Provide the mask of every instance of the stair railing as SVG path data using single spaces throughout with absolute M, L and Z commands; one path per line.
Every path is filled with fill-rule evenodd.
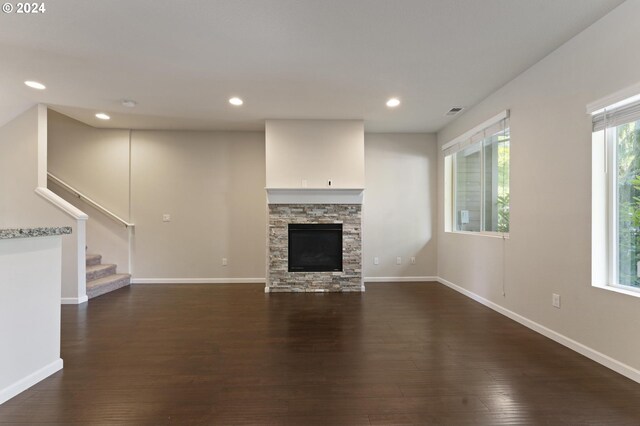
M 80 192 L 52 174 L 53 173 L 48 172 L 47 175 L 49 180 L 50 180 L 76 197 L 80 199 L 113 220 L 123 225 L 127 228 L 131 228 L 135 226 L 134 224 L 127 221 L 122 218 L 90 198 L 86 196 Z
M 60 300 L 62 304 L 79 304 L 87 301 L 86 288 L 86 276 L 85 255 L 84 248 L 86 244 L 86 222 L 89 216 L 47 188 L 42 186 L 35 188 L 35 193 L 68 215 L 75 221 L 74 237 L 74 245 L 69 247 L 69 252 L 63 249 L 63 259 L 68 259 L 64 256 L 69 256 L 70 264 L 68 265 L 73 265 L 73 273 L 76 277 L 76 294 L 72 297 L 64 297 Z M 63 261 L 63 269 L 68 267 Z

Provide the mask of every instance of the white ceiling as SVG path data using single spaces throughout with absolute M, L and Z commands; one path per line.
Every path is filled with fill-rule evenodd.
M 94 126 L 127 128 L 263 130 L 265 118 L 325 118 L 364 119 L 367 132 L 433 132 L 452 119 L 443 115 L 451 106 L 472 106 L 542 58 L 618 5 L 622 0 L 159 0 L 45 0 L 47 11 L 41 15 L 0 14 L 0 125 L 36 102 L 48 103 L 60 111 Z M 47 91 L 36 91 L 23 85 L 28 78 L 47 84 Z M 403 103 L 393 111 L 384 105 L 390 96 L 398 96 Z M 241 96 L 246 104 L 239 108 L 227 104 L 230 96 Z M 132 110 L 119 105 L 123 98 L 135 99 L 139 105 Z M 112 120 L 105 123 L 92 116 L 100 110 L 111 114 Z

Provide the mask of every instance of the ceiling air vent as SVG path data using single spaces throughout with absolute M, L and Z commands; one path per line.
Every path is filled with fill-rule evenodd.
M 444 115 L 449 116 L 453 116 L 458 114 L 465 108 L 461 107 L 453 107 Z

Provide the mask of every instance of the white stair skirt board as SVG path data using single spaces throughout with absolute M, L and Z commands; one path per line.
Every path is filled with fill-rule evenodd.
M 5 388 L 0 390 L 0 405 L 17 395 L 63 368 L 63 360 L 60 358 L 40 369 Z
M 437 282 L 439 281 L 438 277 L 434 276 L 407 276 L 405 277 L 365 277 L 364 280 L 365 283 L 370 282 L 370 283 L 383 282 L 389 283 L 406 282 Z
M 612 358 L 546 327 L 501 306 L 445 279 L 438 277 L 438 281 L 442 284 L 478 302 L 544 336 L 551 339 L 564 346 L 636 382 L 640 383 L 640 371 L 632 367 Z
M 65 305 L 66 304 L 80 304 L 84 303 L 88 301 L 88 296 L 84 296 L 79 298 L 62 298 L 61 300 L 61 304 Z
M 266 282 L 265 278 L 135 278 L 131 280 L 131 284 L 240 284 L 244 283 L 251 284 L 265 284 Z

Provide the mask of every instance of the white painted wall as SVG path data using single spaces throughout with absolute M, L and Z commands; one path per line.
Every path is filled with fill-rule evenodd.
M 640 322 L 640 299 L 591 287 L 591 244 L 590 240 L 591 198 L 591 119 L 585 112 L 586 104 L 639 81 L 640 57 L 634 53 L 640 49 L 640 27 L 636 24 L 640 11 L 640 1 L 627 1 L 609 14 L 470 110 L 438 134 L 439 146 L 503 110 L 511 109 L 511 231 L 509 240 L 444 232 L 444 204 L 443 155 L 439 152 L 439 169 L 438 272 L 439 276 L 498 305 L 578 342 L 635 369 L 640 369 L 640 342 L 637 326 Z M 562 309 L 552 308 L 551 293 L 559 293 L 562 298 Z
M 341 188 L 359 188 L 364 186 L 364 124 L 362 120 L 267 120 L 265 125 L 266 161 L 266 186 L 272 188 L 298 188 L 302 186 L 302 180 L 306 180 L 309 188 L 324 188 L 328 186 L 328 180 L 332 179 L 332 187 Z
M 402 277 L 435 277 L 437 273 L 437 236 L 436 232 L 437 202 L 437 160 L 436 137 L 432 134 L 365 134 L 365 161 L 366 183 L 363 212 L 363 264 L 365 280 L 369 278 Z M 396 261 L 397 256 L 402 257 L 402 264 L 397 266 Z M 416 264 L 409 263 L 411 256 L 416 258 Z M 374 257 L 379 257 L 379 264 L 374 266 Z
M 49 226 L 70 226 L 74 229 L 72 235 L 63 237 L 62 298 L 71 301 L 82 299 L 87 296 L 79 291 L 78 272 L 78 225 L 74 220 L 38 196 L 34 191 L 38 185 L 39 162 L 38 157 L 38 141 L 39 123 L 38 106 L 36 105 L 0 128 L 0 227 L 7 228 Z M 43 165 L 46 171 L 46 150 Z
M 62 360 L 60 356 L 60 303 L 61 281 L 61 236 L 0 240 L 0 340 L 2 349 L 0 351 L 0 404 L 62 368 Z
M 134 253 L 134 278 L 220 278 L 264 278 L 266 238 L 266 212 L 264 134 L 247 132 L 132 131 L 132 218 L 135 226 Z M 162 222 L 163 213 L 171 215 L 171 222 Z M 228 266 L 222 266 L 222 257 L 228 258 Z

